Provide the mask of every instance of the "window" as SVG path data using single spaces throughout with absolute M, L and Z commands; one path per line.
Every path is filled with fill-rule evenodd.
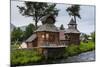
M 49 39 L 49 34 L 47 32 L 46 37 L 46 39 Z
M 43 33 L 42 37 L 44 40 L 45 37 Z

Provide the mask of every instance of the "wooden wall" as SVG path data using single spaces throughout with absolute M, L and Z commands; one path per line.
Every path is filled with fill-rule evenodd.
M 27 42 L 27 47 L 30 48 L 37 47 L 37 39 L 35 39 L 35 40 L 31 42 Z
M 80 34 L 76 33 L 69 33 L 64 36 L 67 36 L 68 34 L 69 38 L 69 45 L 72 44 L 79 45 L 80 43 Z M 66 40 L 68 40 L 67 37 Z
M 37 40 L 38 46 L 41 46 L 47 43 L 55 45 L 58 45 L 59 43 L 59 32 L 37 32 L 37 37 L 38 39 Z M 46 34 L 50 35 L 48 36 L 50 37 L 46 38 Z M 44 34 L 44 38 L 42 37 Z

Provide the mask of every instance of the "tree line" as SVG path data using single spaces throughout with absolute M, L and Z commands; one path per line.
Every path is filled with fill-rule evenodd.
M 11 33 L 11 40 L 12 44 L 14 44 L 18 43 L 19 44 L 24 41 L 29 37 L 32 35 L 35 30 L 35 25 L 31 24 L 30 23 L 27 27 L 26 25 L 25 31 L 21 30 L 21 28 L 19 27 L 15 27 Z
M 39 27 L 38 26 L 37 24 L 43 16 L 50 14 L 54 15 L 56 18 L 58 15 L 59 11 L 56 7 L 56 4 L 52 3 L 48 3 L 36 2 L 24 2 L 24 6 L 21 6 L 17 5 L 18 9 L 19 9 L 19 13 L 23 16 L 28 17 L 32 17 L 33 19 L 34 22 L 35 20 L 35 25 L 31 24 L 30 24 L 27 26 L 25 31 L 23 31 L 19 28 L 14 28 L 14 29 L 11 33 L 11 41 L 13 42 L 17 42 L 15 41 L 21 42 L 25 40 L 30 36 L 31 36 L 34 31 L 35 30 Z M 76 23 L 76 19 L 77 17 L 81 19 L 80 12 L 79 13 L 80 9 L 80 6 L 78 5 L 72 5 L 67 8 L 66 9 L 66 14 L 68 11 L 69 16 L 73 17 Z M 62 30 L 64 30 L 64 28 L 62 24 L 60 28 Z

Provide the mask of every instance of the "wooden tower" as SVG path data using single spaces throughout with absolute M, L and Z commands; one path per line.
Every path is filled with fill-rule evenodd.
M 80 43 L 80 33 L 78 29 L 77 30 L 77 25 L 73 19 L 74 18 L 72 18 L 69 23 L 68 26 L 68 27 L 65 33 L 65 37 L 68 43 L 68 45 L 75 44 L 75 45 L 79 45 Z

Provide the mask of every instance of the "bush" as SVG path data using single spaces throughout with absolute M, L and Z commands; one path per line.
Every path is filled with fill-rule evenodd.
M 87 43 L 83 43 L 82 41 L 79 47 L 80 51 L 83 52 L 90 51 L 95 49 L 95 45 L 94 42 L 90 41 Z
M 14 49 L 19 48 L 19 44 L 15 44 L 17 45 L 11 45 L 11 49 Z
M 80 53 L 80 51 L 78 45 L 71 45 L 66 48 L 66 52 L 67 56 L 72 56 Z
M 34 50 L 25 50 L 19 49 L 21 50 L 15 50 L 11 51 L 11 65 L 23 65 L 33 63 L 33 64 L 41 61 L 42 57 L 43 56 L 39 54 Z
M 94 42 L 90 41 L 87 43 L 83 43 L 82 41 L 80 45 L 71 45 L 67 47 L 66 48 L 66 54 L 64 54 L 68 57 L 69 56 L 77 55 L 77 54 L 85 52 L 90 51 L 95 49 L 95 45 Z

